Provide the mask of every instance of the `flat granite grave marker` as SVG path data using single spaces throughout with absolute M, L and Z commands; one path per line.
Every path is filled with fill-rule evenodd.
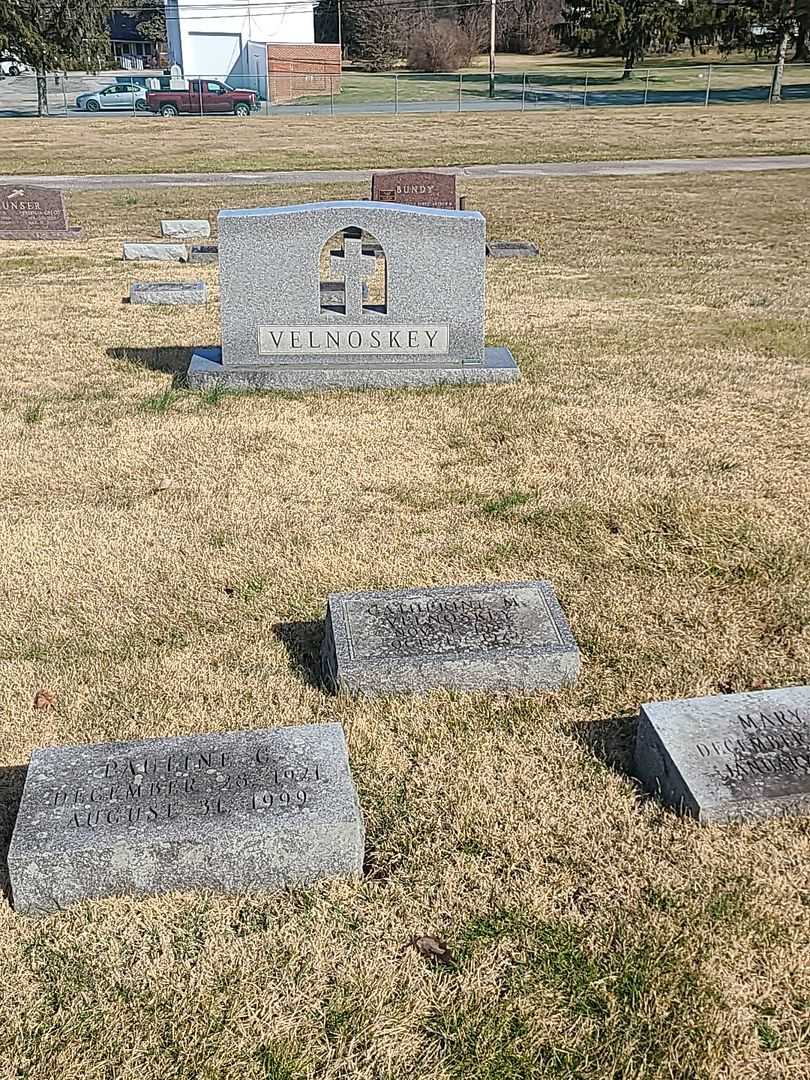
M 455 175 L 430 171 L 401 171 L 397 172 L 374 173 L 372 177 L 372 200 L 377 201 L 453 210 L 457 209 L 456 180 Z
M 122 252 L 122 258 L 127 261 L 134 260 L 171 262 L 187 262 L 189 255 L 188 247 L 184 244 L 174 243 L 124 242 Z
M 161 235 L 165 238 L 192 239 L 204 239 L 210 237 L 211 230 L 209 221 L 204 219 L 161 219 Z
M 272 729 L 35 750 L 32 755 L 8 855 L 9 873 L 15 910 L 28 913 L 49 912 L 86 898 L 200 889 L 227 891 L 274 889 L 311 883 L 323 878 L 360 876 L 364 852 L 364 828 L 341 725 L 330 723 Z
M 463 690 L 521 691 L 558 688 L 575 681 L 579 670 L 579 651 L 550 581 L 532 581 L 328 595 L 326 629 L 321 656 L 324 681 L 334 689 L 369 695 L 425 691 L 436 687 Z
M 193 244 L 190 248 L 188 261 L 192 264 L 211 263 L 218 263 L 218 244 Z
M 539 256 L 539 248 L 535 243 L 526 241 L 492 241 L 487 244 L 487 255 L 492 258 L 532 258 Z
M 147 283 L 135 282 L 130 287 L 130 304 L 168 305 L 172 306 L 205 304 L 207 300 L 207 285 L 203 282 L 155 282 Z
M 219 213 L 219 260 L 222 349 L 196 349 L 188 369 L 188 384 L 195 390 L 218 384 L 237 389 L 266 388 L 300 390 L 378 386 L 391 387 L 515 381 L 521 373 L 507 348 L 485 348 L 485 221 L 478 212 L 432 209 L 357 200 L 249 210 L 224 210 Z M 337 280 L 343 284 L 342 295 L 323 290 Z
M 795 686 L 781 689 L 648 703 L 641 707 L 634 757 L 634 774 L 667 803 L 705 824 L 810 813 L 810 686 Z
M 81 229 L 69 227 L 63 194 L 59 189 L 21 185 L 0 187 L 0 239 L 23 240 L 28 239 L 45 240 L 49 239 L 68 240 L 81 238 Z

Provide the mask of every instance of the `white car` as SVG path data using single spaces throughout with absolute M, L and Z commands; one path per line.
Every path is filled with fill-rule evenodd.
M 25 72 L 26 73 L 32 70 L 29 66 L 23 63 L 13 56 L 0 56 L 0 77 L 5 76 L 9 76 L 13 77 Z
M 103 110 L 125 109 L 143 111 L 147 109 L 145 87 L 132 83 L 111 84 L 98 91 L 82 93 L 76 99 L 76 107 L 82 111 L 97 112 Z

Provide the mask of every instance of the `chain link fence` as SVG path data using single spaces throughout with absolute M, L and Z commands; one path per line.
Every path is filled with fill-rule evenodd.
M 482 111 L 527 111 L 551 108 L 578 108 L 687 105 L 703 107 L 772 101 L 773 64 L 724 65 L 712 64 L 637 68 L 625 79 L 622 68 L 549 66 L 546 70 L 498 73 L 491 87 L 487 72 L 430 74 L 403 72 L 375 74 L 347 70 L 341 75 L 318 75 L 318 88 L 309 93 L 304 86 L 311 70 L 272 76 L 273 93 L 269 94 L 267 76 L 235 75 L 224 81 L 216 75 L 200 82 L 226 81 L 230 87 L 254 90 L 258 100 L 254 115 L 279 116 L 287 114 L 324 115 L 399 114 Z M 50 116 L 113 115 L 131 114 L 137 118 L 152 117 L 146 99 L 147 79 L 158 79 L 168 90 L 168 77 L 161 72 L 51 73 L 46 76 Z M 0 117 L 37 116 L 37 88 L 35 75 L 23 72 L 20 76 L 0 78 Z M 788 64 L 785 68 L 781 98 L 786 101 L 810 100 L 810 65 Z M 219 112 L 202 92 L 190 95 L 189 109 L 194 116 Z

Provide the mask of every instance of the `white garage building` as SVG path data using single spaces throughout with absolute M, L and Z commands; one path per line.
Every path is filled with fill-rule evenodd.
M 171 62 L 181 68 L 185 78 L 206 77 L 226 81 L 232 85 L 257 90 L 263 99 L 266 95 L 267 71 L 267 43 L 275 43 L 311 45 L 314 41 L 314 9 L 318 0 L 217 0 L 165 0 L 168 46 Z

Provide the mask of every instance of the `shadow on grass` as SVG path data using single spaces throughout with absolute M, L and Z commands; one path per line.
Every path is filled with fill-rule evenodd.
M 10 882 L 7 861 L 7 855 L 21 797 L 28 766 L 16 766 L 0 767 L 0 895 L 11 901 Z
M 138 367 L 173 375 L 173 386 L 179 388 L 186 385 L 186 375 L 193 351 L 190 346 L 157 346 L 147 348 L 125 347 L 112 347 L 107 350 L 107 354 L 112 360 L 128 363 Z
M 286 646 L 290 659 L 290 668 L 309 685 L 319 689 L 325 689 L 320 663 L 320 649 L 325 630 L 325 620 L 311 620 L 306 621 L 278 623 L 272 627 L 273 633 Z
M 639 718 L 637 714 L 626 714 L 574 725 L 571 730 L 571 735 L 592 754 L 615 771 L 633 780 L 633 751 Z

